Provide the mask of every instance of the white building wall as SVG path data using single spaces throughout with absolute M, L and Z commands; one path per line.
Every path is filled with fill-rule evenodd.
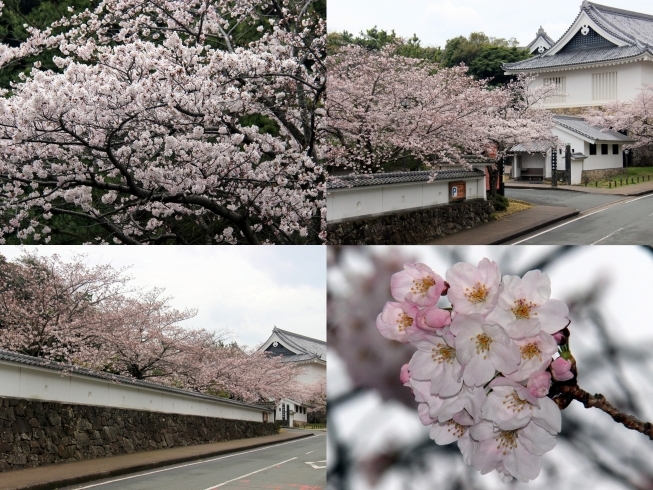
M 583 162 L 583 170 L 593 170 L 611 168 L 618 168 L 623 167 L 622 145 L 619 145 L 619 150 L 617 155 L 613 155 L 612 151 L 612 143 L 608 143 L 608 154 L 606 155 L 601 154 L 601 143 L 597 143 L 596 147 L 597 147 L 596 155 L 590 155 L 589 151 L 589 143 L 586 143 L 586 149 L 584 153 L 589 157 Z
M 300 366 L 305 369 L 305 373 L 297 377 L 297 381 L 304 385 L 309 385 L 315 383 L 321 379 L 326 377 L 326 365 L 323 365 L 315 363 L 311 363 L 309 364 Z
M 586 68 L 556 71 L 549 71 L 538 74 L 533 83 L 533 87 L 539 87 L 543 85 L 543 80 L 548 78 L 565 77 L 565 83 L 567 96 L 565 102 L 557 102 L 545 103 L 543 107 L 550 108 L 583 107 L 607 104 L 610 100 L 593 100 L 592 91 L 592 75 L 602 73 L 617 72 L 617 96 L 618 100 L 626 101 L 634 98 L 641 88 L 643 83 L 653 83 L 653 62 L 645 61 L 591 68 Z
M 586 141 L 576 136 L 562 130 L 556 127 L 554 127 L 552 131 L 554 135 L 558 137 L 565 145 L 568 144 L 571 146 L 572 152 L 582 152 L 588 155 L 589 147 L 587 147 L 587 153 L 585 146 L 587 144 Z M 558 168 L 560 168 L 560 162 L 561 156 L 564 165 L 564 149 L 562 155 L 559 152 L 558 157 Z
M 449 181 L 435 181 L 431 183 L 424 182 L 367 187 L 359 187 L 329 190 L 327 194 L 327 221 L 332 221 L 365 216 L 373 216 L 389 212 L 414 209 L 449 203 Z M 485 178 L 482 176 L 477 178 L 465 179 L 467 190 L 467 199 L 485 199 Z
M 219 418 L 245 420 L 262 422 L 263 418 L 262 408 L 230 404 L 219 400 L 203 399 L 179 393 L 174 393 L 125 384 L 116 383 L 76 374 L 62 376 L 60 372 L 33 366 L 12 363 L 8 361 L 0 361 L 0 396 L 76 404 L 100 406 L 179 414 L 205 416 Z M 271 413 L 268 421 L 272 422 Z

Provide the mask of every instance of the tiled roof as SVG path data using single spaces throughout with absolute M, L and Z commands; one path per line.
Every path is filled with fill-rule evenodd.
M 311 338 L 274 327 L 273 332 L 277 334 L 285 347 L 300 352 L 300 354 L 293 356 L 286 356 L 297 361 L 304 360 L 308 360 L 316 357 L 321 360 L 326 361 L 326 353 L 327 351 L 326 342 Z
M 653 16 L 646 14 L 614 8 L 597 4 L 587 1 L 583 8 L 592 19 L 603 28 L 615 36 L 630 42 L 634 42 L 638 41 L 644 44 L 653 45 Z
M 503 64 L 503 68 L 507 71 L 535 70 L 556 67 L 578 65 L 597 62 L 608 61 L 631 58 L 648 52 L 653 54 L 653 50 L 633 45 L 635 46 L 613 47 L 600 48 L 584 50 L 570 51 L 549 56 L 544 54 L 519 62 Z
M 369 186 L 416 182 L 425 182 L 433 180 L 452 180 L 468 178 L 476 178 L 484 176 L 484 172 L 478 169 L 471 170 L 473 171 L 458 170 L 423 171 L 409 172 L 400 172 L 369 174 L 358 174 L 339 177 L 329 177 L 327 181 L 327 189 L 334 189 Z
M 526 49 L 530 49 L 541 37 L 548 45 L 548 47 L 551 47 L 555 42 L 544 30 L 541 25 L 540 27 L 536 34 L 536 38 L 527 46 L 526 45 Z
M 596 126 L 592 126 L 583 119 L 579 117 L 558 115 L 553 118 L 556 124 L 592 140 L 599 141 L 608 141 L 622 143 L 628 143 L 633 141 L 623 134 L 609 130 L 603 130 Z
M 542 142 L 534 141 L 536 142 L 522 143 L 518 144 L 514 146 L 509 150 L 512 152 L 521 152 L 538 153 L 542 153 L 546 152 L 551 148 L 551 144 L 548 142 Z
M 257 406 L 229 399 L 207 395 L 171 387 L 151 382 L 104 372 L 56 362 L 40 358 L 20 354 L 8 351 L 0 350 L 0 361 L 8 361 L 14 363 L 42 368 L 69 374 L 74 374 L 101 379 L 108 381 L 166 392 L 223 403 L 253 408 L 260 408 Z
M 639 13 L 596 4 L 585 0 L 578 15 L 585 12 L 593 21 L 607 32 L 629 45 L 620 47 L 584 49 L 572 52 L 556 53 L 552 55 L 545 53 L 539 56 L 519 62 L 503 64 L 503 68 L 508 71 L 533 70 L 582 64 L 631 58 L 646 53 L 653 54 L 653 15 Z M 579 17 L 577 16 L 570 27 L 557 42 L 564 38 Z

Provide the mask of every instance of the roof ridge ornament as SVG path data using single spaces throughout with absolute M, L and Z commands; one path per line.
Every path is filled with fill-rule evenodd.
M 590 7 L 591 4 L 590 3 L 588 0 L 583 0 L 583 1 L 581 5 L 581 9 L 585 9 Z

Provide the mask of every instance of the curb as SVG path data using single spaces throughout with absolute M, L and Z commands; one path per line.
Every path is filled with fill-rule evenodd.
M 132 466 L 100 471 L 96 473 L 82 475 L 75 477 L 66 478 L 51 482 L 43 482 L 14 487 L 13 490 L 55 490 L 62 487 L 80 484 L 107 478 L 158 468 L 221 455 L 239 452 L 252 449 L 305 438 L 313 436 L 313 433 L 300 434 L 278 441 L 257 443 L 244 447 L 229 449 L 214 450 L 206 453 L 173 458 L 163 461 L 159 461 L 139 464 Z
M 572 210 L 564 214 L 551 219 L 545 222 L 540 223 L 535 226 L 517 231 L 507 236 L 491 242 L 490 241 L 489 245 L 498 245 L 503 244 L 507 242 L 526 235 L 530 233 L 547 227 L 553 224 L 558 223 L 567 219 L 573 217 L 580 215 L 580 211 L 573 208 Z
M 623 196 L 639 196 L 648 194 L 653 193 L 653 190 L 648 190 L 630 193 L 617 193 L 589 192 L 573 188 L 573 186 L 553 187 L 546 188 L 542 187 L 528 186 L 510 186 L 506 185 L 504 189 L 514 189 L 518 190 L 523 189 L 546 190 L 553 190 L 562 191 L 575 192 L 583 194 L 600 195 Z

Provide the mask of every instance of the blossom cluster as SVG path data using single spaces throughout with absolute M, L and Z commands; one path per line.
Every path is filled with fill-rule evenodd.
M 503 482 L 515 479 L 526 482 L 539 476 L 542 455 L 553 448 L 561 428 L 561 413 L 556 403 L 548 396 L 552 381 L 565 381 L 573 378 L 571 363 L 562 356 L 557 356 L 559 344 L 564 343 L 564 331 L 569 324 L 567 306 L 562 302 L 551 298 L 550 278 L 536 269 L 521 277 L 507 275 L 502 278 L 497 264 L 485 258 L 476 266 L 459 262 L 446 272 L 446 281 L 424 264 L 405 264 L 404 270 L 391 276 L 391 292 L 396 302 L 388 302 L 375 322 L 382 336 L 404 343 L 410 343 L 417 349 L 409 363 L 403 366 L 400 375 L 402 382 L 413 390 L 422 424 L 430 426 L 430 437 L 438 444 L 449 444 L 457 441 L 465 462 L 484 474 L 496 470 Z M 452 308 L 438 308 L 439 299 L 446 294 Z

